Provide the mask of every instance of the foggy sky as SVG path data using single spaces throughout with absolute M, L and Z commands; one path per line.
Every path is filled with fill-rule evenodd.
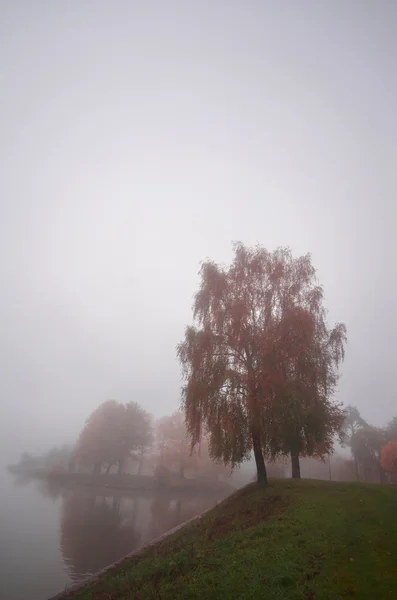
M 71 0 L 67 2 L 3 0 L 0 4 L 1 139 L 0 214 L 0 379 L 1 383 L 0 444 L 4 456 L 74 440 L 88 414 L 103 400 L 137 401 L 157 416 L 175 410 L 180 402 L 180 372 L 174 349 L 191 317 L 192 298 L 197 286 L 200 260 L 230 261 L 232 239 L 273 248 L 288 244 L 296 254 L 311 252 L 324 291 L 330 322 L 346 321 L 349 341 L 338 398 L 358 406 L 366 419 L 379 426 L 397 412 L 395 381 L 397 316 L 396 260 L 397 256 L 396 176 L 397 141 L 397 3 L 393 0 L 267 1 L 234 0 L 126 1 Z

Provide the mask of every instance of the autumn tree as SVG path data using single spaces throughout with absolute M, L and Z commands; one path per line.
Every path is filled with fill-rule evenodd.
M 118 464 L 118 473 L 122 474 L 127 458 L 134 453 L 143 451 L 150 444 L 151 434 L 150 416 L 137 403 L 131 402 L 125 405 L 112 400 L 103 403 L 90 415 L 80 436 L 76 448 L 76 459 L 82 464 L 93 465 L 94 473 L 100 473 L 102 467 L 106 464 L 108 473 L 113 465 Z
M 338 379 L 338 365 L 343 358 L 345 337 L 345 327 L 339 324 L 332 330 L 328 329 L 325 318 L 325 312 L 321 303 L 323 292 L 318 288 L 311 290 L 315 293 L 307 299 L 311 305 L 288 308 L 278 323 L 273 336 L 274 344 L 274 368 L 273 382 L 271 391 L 273 396 L 268 442 L 269 452 L 273 458 L 279 455 L 290 455 L 292 468 L 292 478 L 300 477 L 299 456 L 308 456 L 322 459 L 333 451 L 334 440 L 343 423 L 344 415 L 340 405 L 332 401 Z
M 283 248 L 270 252 L 259 246 L 249 249 L 240 243 L 234 245 L 234 259 L 230 267 L 222 267 L 209 260 L 202 265 L 200 288 L 195 297 L 193 314 L 195 323 L 186 329 L 184 341 L 177 347 L 185 381 L 182 400 L 189 434 L 193 445 L 198 443 L 204 429 L 208 430 L 211 456 L 234 466 L 249 458 L 253 449 L 256 464 L 258 484 L 265 485 L 267 481 L 264 451 L 273 455 L 290 453 L 296 468 L 300 454 L 311 454 L 322 445 L 326 448 L 340 422 L 340 413 L 330 400 L 337 381 L 337 366 L 342 359 L 346 333 L 344 325 L 340 324 L 330 331 L 326 325 L 322 289 L 317 283 L 310 255 L 294 258 L 289 250 Z
M 391 474 L 395 479 L 397 475 L 397 441 L 390 441 L 382 448 L 380 458 L 380 462 L 382 467 L 386 472 Z
M 101 469 L 104 464 L 113 464 L 117 461 L 119 433 L 120 434 L 119 428 L 121 421 L 122 406 L 117 402 L 113 400 L 109 400 L 104 402 L 96 409 L 91 414 L 87 419 L 84 427 L 77 442 L 75 454 L 77 462 L 81 464 L 93 466 L 93 471 L 96 475 L 101 472 Z
M 186 468 L 195 468 L 196 457 L 192 455 L 190 444 L 185 423 L 184 415 L 179 411 L 164 417 L 157 422 L 156 433 L 159 455 L 158 460 L 159 464 L 178 471 L 179 475 L 184 478 Z
M 153 417 L 135 402 L 131 402 L 126 405 L 126 411 L 124 427 L 125 435 L 124 450 L 125 448 L 124 457 L 130 457 L 138 462 L 138 474 L 141 475 L 144 457 L 148 450 L 153 446 L 154 440 L 154 433 L 152 423 Z

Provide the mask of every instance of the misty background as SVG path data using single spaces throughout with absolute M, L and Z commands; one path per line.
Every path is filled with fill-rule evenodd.
M 230 262 L 233 239 L 270 248 L 288 245 L 296 255 L 311 252 L 325 296 L 330 322 L 345 321 L 349 340 L 338 396 L 345 404 L 356 404 L 367 421 L 381 426 L 396 412 L 397 244 L 397 118 L 397 3 L 393 0 L 273 1 L 101 1 L 35 2 L 11 0 L 0 2 L 0 126 L 1 130 L 0 223 L 0 441 L 1 461 L 12 461 L 24 450 L 39 452 L 54 444 L 74 442 L 91 410 L 109 397 L 124 403 L 133 400 L 158 417 L 178 408 L 181 383 L 175 348 L 189 322 L 201 259 Z

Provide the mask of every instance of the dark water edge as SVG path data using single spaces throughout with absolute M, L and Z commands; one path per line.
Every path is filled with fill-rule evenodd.
M 199 514 L 176 526 L 156 538 L 141 548 L 124 556 L 120 559 L 93 575 L 84 579 L 80 582 L 69 587 L 47 600 L 67 600 L 71 595 L 84 589 L 88 585 L 98 582 L 103 576 L 116 572 L 119 567 L 123 565 L 124 561 L 132 558 L 139 557 L 144 552 L 150 548 L 160 543 L 165 539 L 184 527 L 190 523 L 194 522 L 202 518 L 214 507 L 211 506 Z
M 55 485 L 85 485 L 97 487 L 127 490 L 137 490 L 154 491 L 158 490 L 185 491 L 192 491 L 202 493 L 232 492 L 235 488 L 225 481 L 206 478 L 182 478 L 177 475 L 168 475 L 159 479 L 153 476 L 130 474 L 119 475 L 111 474 L 108 475 L 104 474 L 95 475 L 91 474 L 63 472 L 57 473 L 42 469 L 43 470 L 30 471 L 22 470 L 17 466 L 10 465 L 6 468 L 10 473 L 22 479 L 38 479 L 45 480 Z
M 55 595 L 71 585 L 79 582 L 148 544 L 155 538 L 213 506 L 233 491 L 229 486 L 215 490 L 175 489 L 169 486 L 150 489 L 119 489 L 74 481 L 68 482 L 52 478 L 40 478 L 6 473 L 0 476 L 0 491 L 3 499 L 0 505 L 0 598 L 10 600 L 44 600 Z

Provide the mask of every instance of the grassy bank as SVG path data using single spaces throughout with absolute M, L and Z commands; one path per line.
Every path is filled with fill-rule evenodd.
M 190 524 L 136 558 L 126 559 L 121 565 L 102 577 L 99 581 L 70 596 L 71 600 L 117 600 L 240 599 L 303 599 L 310 600 L 350 598 L 384 600 L 397 598 L 397 486 L 337 483 L 305 480 L 301 481 L 280 480 L 271 482 L 270 487 L 262 491 L 251 485 L 233 494 L 201 519 Z

